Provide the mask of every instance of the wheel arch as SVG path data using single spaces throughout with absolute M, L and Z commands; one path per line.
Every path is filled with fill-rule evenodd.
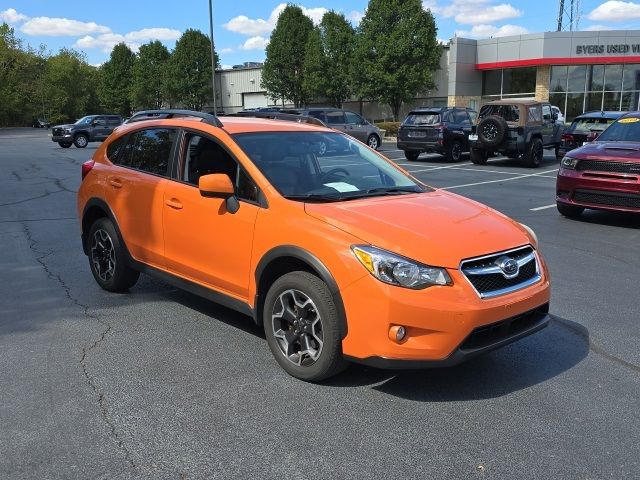
M 313 254 L 299 247 L 291 245 L 284 245 L 269 250 L 259 261 L 255 271 L 256 292 L 254 306 L 254 320 L 258 325 L 262 325 L 264 300 L 268 290 L 275 280 L 285 274 L 295 271 L 306 271 L 315 275 L 327 284 L 337 310 L 341 332 L 341 339 L 347 335 L 347 327 L 346 314 L 337 283 L 327 267 Z
M 88 255 L 87 236 L 92 224 L 100 218 L 108 218 L 112 223 L 120 239 L 124 239 L 123 238 L 116 219 L 108 204 L 102 198 L 92 197 L 86 202 L 83 212 L 81 222 L 81 228 L 82 244 L 85 255 Z M 130 260 L 131 257 L 124 241 L 122 243 L 127 256 Z

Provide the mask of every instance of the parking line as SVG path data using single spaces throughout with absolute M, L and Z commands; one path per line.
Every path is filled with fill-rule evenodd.
M 458 170 L 469 171 L 479 172 L 496 173 L 515 176 L 520 176 L 524 174 L 521 172 L 513 172 L 501 171 L 493 170 L 478 168 L 463 168 L 459 167 L 454 169 Z
M 544 176 L 547 173 L 555 172 L 559 169 L 557 169 L 547 171 L 533 174 L 521 175 L 520 176 L 503 179 L 494 180 L 467 184 L 457 185 L 446 187 L 441 187 L 441 189 L 446 190 L 474 186 L 487 184 L 494 183 L 505 182 L 524 178 Z M 544 177 L 547 178 L 556 178 L 554 177 Z
M 454 165 L 450 165 L 444 166 L 434 167 L 416 170 L 406 170 L 410 173 L 428 172 L 429 171 L 444 169 L 450 169 L 458 167 L 460 165 L 471 165 L 471 161 L 466 163 L 458 164 Z
M 538 211 L 542 210 L 556 207 L 556 206 L 555 202 L 554 204 L 543 206 L 529 209 L 531 210 L 529 211 Z

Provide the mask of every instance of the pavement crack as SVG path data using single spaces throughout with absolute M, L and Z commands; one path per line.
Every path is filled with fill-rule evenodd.
M 12 171 L 11 174 L 20 182 L 22 181 L 22 177 L 16 172 L 18 171 Z
M 47 191 L 46 190 L 44 194 L 38 196 L 32 197 L 25 199 L 13 202 L 11 202 L 0 204 L 0 206 L 10 206 L 20 204 L 31 201 L 47 197 L 50 195 L 64 191 L 65 190 L 58 190 L 51 192 Z
M 577 326 L 570 322 L 554 315 L 552 317 L 558 324 L 584 339 L 588 343 L 588 347 L 590 351 L 619 365 L 632 370 L 640 374 L 640 366 L 627 361 L 609 353 L 605 349 L 594 342 L 585 327 L 581 326 Z
M 90 345 L 82 348 L 82 355 L 80 361 L 83 373 L 87 383 L 94 393 L 96 397 L 101 416 L 108 428 L 110 434 L 117 446 L 123 453 L 125 459 L 132 468 L 139 469 L 133 459 L 129 450 L 123 442 L 109 413 L 105 396 L 98 386 L 96 380 L 89 372 L 87 364 L 87 357 L 90 352 L 103 342 L 112 331 L 111 325 L 107 322 L 103 320 L 96 314 L 90 311 L 89 306 L 81 302 L 71 294 L 71 289 L 60 275 L 53 272 L 46 261 L 47 257 L 53 254 L 53 250 L 42 251 L 37 247 L 38 241 L 35 240 L 28 224 L 23 222 L 23 229 L 30 248 L 36 256 L 36 260 L 42 267 L 49 279 L 57 282 L 64 292 L 67 299 L 76 306 L 81 309 L 85 317 L 99 323 L 104 328 L 98 339 L 97 339 Z

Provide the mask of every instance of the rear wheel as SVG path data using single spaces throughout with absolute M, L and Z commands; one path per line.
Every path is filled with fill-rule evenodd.
M 72 143 L 70 142 L 58 142 L 61 147 L 63 148 L 67 148 L 71 147 Z
M 91 226 L 87 240 L 89 249 L 89 258 L 91 270 L 95 280 L 103 289 L 113 292 L 121 292 L 127 290 L 137 283 L 140 273 L 128 266 L 124 246 L 112 222 L 106 218 L 100 218 Z
M 410 161 L 414 161 L 417 160 L 420 154 L 420 152 L 418 151 L 405 151 L 404 154 L 405 154 L 405 158 Z
M 470 158 L 472 162 L 473 163 L 477 165 L 485 165 L 487 162 L 489 155 L 487 151 L 485 150 L 472 149 L 470 153 Z
M 536 168 L 540 166 L 542 162 L 544 153 L 543 145 L 542 141 L 538 138 L 532 139 L 528 149 L 524 156 L 524 159 L 528 167 L 532 168 Z
M 571 218 L 577 218 L 583 213 L 584 209 L 583 207 L 568 205 L 563 203 L 557 202 L 556 204 L 558 212 L 566 217 Z
M 78 134 L 75 138 L 73 144 L 78 148 L 85 148 L 88 144 L 88 137 L 84 134 Z
M 267 342 L 277 362 L 290 375 L 305 381 L 319 381 L 335 375 L 344 369 L 347 365 L 342 356 L 340 331 L 337 311 L 331 294 L 326 284 L 316 276 L 306 272 L 299 271 L 286 274 L 275 281 L 269 290 L 265 299 L 263 321 Z
M 453 162 L 457 162 L 461 160 L 462 156 L 463 147 L 461 142 L 457 140 L 453 140 L 447 148 L 446 153 L 446 159 Z

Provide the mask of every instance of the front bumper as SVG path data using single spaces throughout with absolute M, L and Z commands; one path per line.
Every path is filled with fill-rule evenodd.
M 72 142 L 73 140 L 73 134 L 69 133 L 70 134 L 64 134 L 52 135 L 51 138 L 53 142 Z
M 348 333 L 342 344 L 344 355 L 352 361 L 389 368 L 450 366 L 515 341 L 546 326 L 549 320 L 547 315 L 550 296 L 549 274 L 543 260 L 539 258 L 542 279 L 531 286 L 515 292 L 491 298 L 481 299 L 463 274 L 459 270 L 447 269 L 454 285 L 432 287 L 422 290 L 411 290 L 385 284 L 369 275 L 341 290 L 342 299 L 347 313 Z M 407 333 L 400 343 L 390 337 L 389 332 L 393 326 L 404 326 Z M 475 343 L 471 339 L 478 339 L 483 329 L 494 333 Z
M 640 175 L 634 175 L 598 172 L 600 173 L 582 172 L 570 169 L 561 168 L 558 173 L 556 185 L 556 200 L 560 203 L 592 209 L 609 211 L 628 212 L 636 213 L 640 211 Z

